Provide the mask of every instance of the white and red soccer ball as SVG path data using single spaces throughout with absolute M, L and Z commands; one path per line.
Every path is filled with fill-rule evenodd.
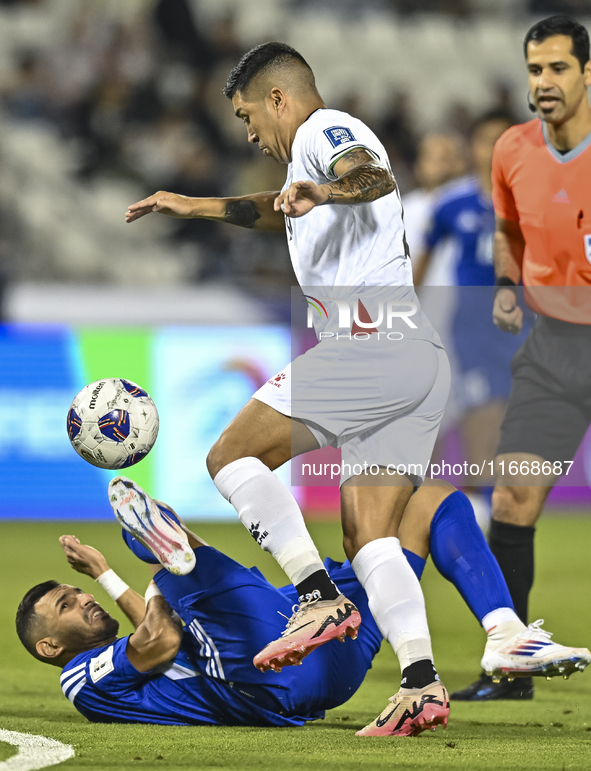
M 145 457 L 152 448 L 158 435 L 159 421 L 157 409 L 151 397 L 137 384 L 121 378 L 105 378 L 85 386 L 72 401 L 67 418 L 67 430 L 71 444 L 81 457 L 93 465 L 107 469 L 122 469 L 135 464 Z

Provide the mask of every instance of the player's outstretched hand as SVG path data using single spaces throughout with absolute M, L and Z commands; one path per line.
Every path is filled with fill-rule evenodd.
M 286 215 L 293 218 L 300 217 L 308 213 L 313 208 L 318 205 L 324 204 L 328 199 L 328 194 L 322 185 L 318 185 L 312 181 L 308 180 L 292 183 L 288 188 L 275 198 L 274 205 L 274 210 L 278 212 L 281 211 Z
M 504 332 L 509 332 L 514 335 L 519 335 L 522 329 L 523 323 L 523 312 L 517 302 L 516 292 L 509 288 L 502 288 L 497 291 L 494 302 L 493 309 L 493 320 L 496 326 Z
M 94 580 L 110 568 L 109 567 L 103 555 L 97 550 L 90 546 L 81 544 L 79 540 L 75 536 L 67 535 L 62 535 L 59 540 L 68 562 L 75 571 L 91 576 Z
M 153 195 L 136 203 L 130 205 L 126 213 L 126 222 L 130 223 L 152 212 L 156 212 L 177 218 L 191 218 L 193 215 L 193 199 L 186 196 L 163 191 L 159 191 Z

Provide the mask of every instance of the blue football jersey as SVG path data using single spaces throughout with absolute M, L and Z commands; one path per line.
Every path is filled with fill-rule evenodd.
M 228 682 L 201 670 L 194 660 L 192 632 L 185 628 L 183 643 L 175 659 L 147 673 L 141 673 L 132 666 L 126 654 L 128 637 L 121 638 L 109 645 L 79 654 L 63 668 L 60 680 L 63 693 L 83 716 L 92 722 L 113 723 L 153 723 L 169 725 L 193 725 L 197 724 L 278 726 L 299 725 L 323 716 L 323 711 L 300 716 L 280 715 L 281 705 L 267 690 L 253 685 Z
M 272 586 L 256 568 L 246 568 L 211 547 L 201 546 L 195 569 L 187 576 L 176 576 L 163 570 L 154 577 L 164 596 L 185 622 L 181 647 L 175 659 L 147 673 L 140 673 L 131 664 L 126 654 L 128 637 L 78 655 L 64 667 L 60 680 L 63 692 L 79 712 L 92 722 L 155 723 L 174 725 L 214 724 L 218 725 L 293 726 L 324 717 L 324 711 L 345 702 L 360 686 L 380 646 L 382 637 L 370 613 L 367 598 L 350 565 L 326 560 L 326 568 L 339 587 L 358 607 L 364 619 L 358 640 L 321 646 L 314 656 L 307 656 L 300 667 L 285 667 L 281 673 L 257 671 L 252 662 L 253 657 L 270 640 L 280 635 L 298 594 L 292 585 L 279 590 Z
M 492 200 L 483 194 L 476 179 L 471 177 L 462 180 L 450 187 L 446 191 L 438 200 L 433 211 L 431 227 L 427 235 L 427 245 L 431 249 L 444 239 L 452 238 L 456 246 L 455 265 L 455 277 L 457 286 L 494 286 L 493 249 L 493 239 L 495 228 L 495 218 Z
M 185 623 L 182 644 L 174 660 L 146 673 L 138 672 L 126 656 L 128 637 L 78 655 L 64 667 L 60 680 L 64 694 L 89 721 L 105 723 L 160 723 L 164 725 L 204 725 L 293 726 L 324 717 L 324 711 L 347 701 L 360 686 L 382 642 L 382 637 L 369 610 L 367 597 L 350 565 L 325 560 L 330 576 L 359 609 L 364 620 L 357 641 L 323 645 L 299 667 L 285 667 L 282 672 L 261 672 L 253 666 L 252 659 L 269 641 L 277 638 L 285 628 L 285 619 L 298 599 L 294 586 L 275 589 L 256 568 L 246 568 L 210 546 L 200 546 L 196 565 L 187 576 L 176 576 L 162 569 L 154 578 L 160 590 Z

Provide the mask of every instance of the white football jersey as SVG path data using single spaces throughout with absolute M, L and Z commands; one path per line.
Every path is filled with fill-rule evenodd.
M 411 263 L 405 244 L 402 208 L 398 190 L 371 202 L 351 204 L 329 204 L 316 207 L 301 218 L 285 218 L 289 250 L 295 274 L 301 286 L 349 286 L 413 286 Z M 364 123 L 344 112 L 331 109 L 317 109 L 297 130 L 292 147 L 292 160 L 289 166 L 284 190 L 293 182 L 311 180 L 319 184 L 325 184 L 335 180 L 334 165 L 346 152 L 356 147 L 365 148 L 384 166 L 390 170 L 389 161 L 384 147 L 375 135 Z

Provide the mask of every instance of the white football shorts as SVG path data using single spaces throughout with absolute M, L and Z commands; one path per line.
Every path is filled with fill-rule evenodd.
M 259 389 L 253 397 L 285 415 L 303 421 L 321 446 L 342 447 L 341 484 L 359 472 L 359 467 L 382 466 L 404 473 L 420 485 L 425 478 L 450 389 L 450 368 L 445 350 L 426 340 L 408 339 L 391 341 L 372 335 L 362 340 L 325 340 L 298 357 Z

